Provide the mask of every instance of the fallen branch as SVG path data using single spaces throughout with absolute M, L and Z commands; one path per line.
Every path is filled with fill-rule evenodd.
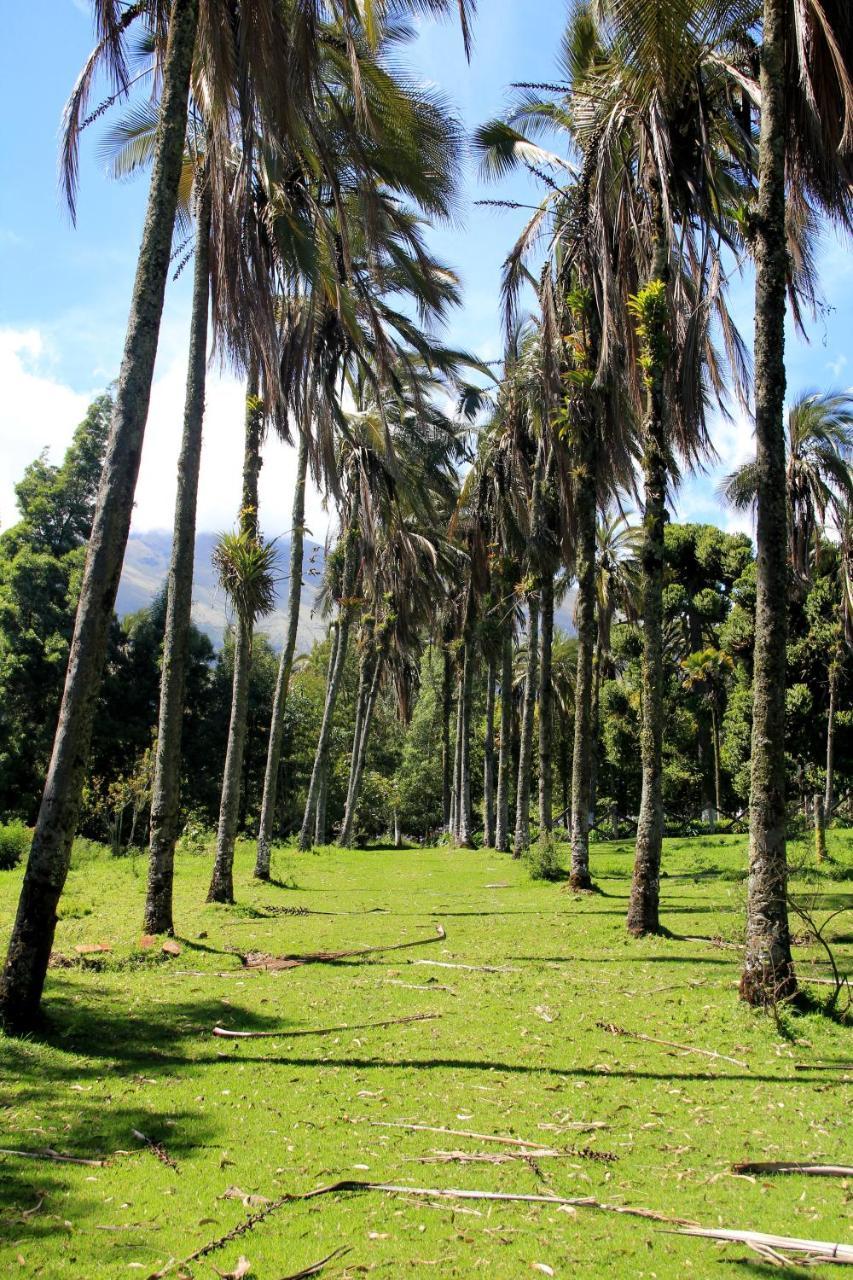
M 493 1135 L 415 1123 L 369 1120 L 369 1124 L 375 1127 L 390 1127 L 413 1131 L 433 1133 L 501 1144 L 534 1151 L 542 1148 L 541 1140 L 526 1140 L 511 1136 Z M 601 1126 L 597 1123 L 583 1127 L 591 1130 Z M 581 1151 L 571 1151 L 566 1154 L 580 1155 Z M 601 1158 L 601 1153 L 592 1158 Z M 584 1154 L 590 1149 L 583 1149 Z
M 76 1157 L 60 1153 L 50 1148 L 46 1148 L 38 1151 L 7 1149 L 0 1149 L 0 1155 L 4 1155 L 37 1160 L 45 1160 L 94 1167 L 104 1167 L 109 1162 L 105 1159 L 97 1159 Z
M 685 1053 L 698 1054 L 712 1059 L 724 1061 L 742 1068 L 748 1069 L 749 1065 L 747 1062 L 713 1051 L 694 1046 L 690 1046 L 648 1036 L 644 1034 L 618 1027 L 614 1024 L 598 1021 L 595 1026 L 614 1035 L 624 1036 L 645 1042 L 670 1048 Z
M 395 979 L 384 979 L 390 985 L 395 985 L 406 989 L 433 992 L 444 992 L 456 996 L 456 991 L 449 986 L 437 983 L 431 979 L 427 984 L 413 984 Z
M 326 951 L 279 957 L 260 953 L 251 953 L 241 957 L 244 968 L 251 970 L 262 969 L 273 971 L 284 970 L 312 963 L 326 963 L 373 954 L 386 953 L 437 942 L 446 939 L 446 933 L 442 925 L 437 924 L 435 936 L 402 943 L 353 949 L 334 952 Z
M 842 1177 L 853 1177 L 853 1166 L 837 1165 L 790 1161 L 775 1161 L 759 1162 L 742 1162 L 732 1166 L 733 1172 L 743 1174 L 786 1174 L 791 1173 L 815 1176 Z
M 677 1234 L 701 1237 L 746 1245 L 760 1253 L 766 1251 L 770 1253 L 780 1250 L 805 1256 L 814 1261 L 853 1264 L 853 1247 L 836 1243 L 781 1236 L 746 1230 L 708 1229 L 696 1226 L 680 1229 Z
M 218 1025 L 213 1028 L 212 1035 L 222 1038 L 240 1039 L 251 1038 L 276 1038 L 331 1034 L 342 1032 L 388 1027 L 441 1018 L 441 1013 L 434 1012 L 416 1014 L 387 1020 L 361 1024 L 340 1025 L 321 1028 L 268 1031 L 243 1031 L 226 1029 Z
M 517 969 L 507 966 L 471 965 L 462 963 L 440 962 L 429 959 L 415 959 L 412 963 L 421 965 L 425 965 L 442 968 L 494 973 L 517 972 Z

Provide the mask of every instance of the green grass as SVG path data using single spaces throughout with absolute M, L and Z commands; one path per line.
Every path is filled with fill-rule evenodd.
M 532 883 L 523 866 L 497 853 L 454 850 L 276 853 L 273 885 L 253 883 L 249 847 L 238 850 L 236 909 L 203 905 L 210 859 L 186 855 L 178 859 L 176 917 L 183 953 L 174 959 L 138 950 L 145 864 L 112 859 L 93 845 L 79 846 L 62 905 L 55 950 L 73 959 L 78 943 L 108 942 L 110 954 L 50 971 L 45 1000 L 51 1030 L 40 1041 L 0 1039 L 1 1146 L 110 1157 L 106 1168 L 66 1165 L 0 1156 L 0 1273 L 67 1280 L 146 1276 L 235 1227 L 252 1209 L 224 1195 L 229 1187 L 272 1198 L 348 1177 L 425 1186 L 584 1196 L 716 1224 L 840 1241 L 850 1240 L 850 1188 L 840 1180 L 794 1177 L 748 1180 L 730 1173 L 735 1160 L 789 1158 L 850 1161 L 851 1073 L 821 1071 L 817 1062 L 853 1058 L 853 1032 L 818 1012 L 788 1017 L 783 1026 L 737 1002 L 738 953 L 699 939 L 740 936 L 745 898 L 743 837 L 667 841 L 663 918 L 675 937 L 632 942 L 623 930 L 632 856 L 629 842 L 595 845 L 592 864 L 601 893 L 575 899 L 562 884 Z M 765 1269 L 746 1249 L 668 1234 L 660 1223 L 582 1208 L 572 1212 L 516 1203 L 434 1204 L 368 1191 L 286 1204 L 240 1239 L 196 1262 L 184 1274 L 211 1278 L 246 1255 L 258 1280 L 278 1280 L 344 1245 L 351 1251 L 328 1266 L 327 1276 L 525 1277 L 545 1263 L 559 1277 L 756 1277 Z M 611 1163 L 576 1155 L 527 1163 L 420 1163 L 440 1150 L 503 1150 L 476 1140 L 380 1127 L 375 1121 L 409 1121 L 613 1153 Z M 237 951 L 287 953 L 396 943 L 433 934 L 441 921 L 447 940 L 400 952 L 267 973 L 241 972 Z M 226 1041 L 211 1036 L 214 1024 L 260 1030 L 361 1023 L 425 1012 L 442 1014 L 436 1021 L 316 1037 Z M 831 877 L 799 887 L 823 914 L 853 901 L 853 885 L 841 877 L 853 864 L 853 833 L 830 834 Z M 744 1059 L 748 1068 L 607 1033 L 599 1021 Z M 21 878 L 21 868 L 0 874 L 0 931 L 5 946 Z M 830 928 L 844 972 L 853 970 L 853 922 L 840 915 Z M 819 950 L 806 944 L 796 951 L 800 975 L 828 973 Z M 134 1128 L 163 1144 L 179 1169 L 168 1167 L 133 1137 Z M 417 960 L 506 967 L 504 972 L 435 968 Z M 588 1121 L 608 1126 L 587 1134 L 571 1127 Z M 268 908 L 307 908 L 312 914 L 273 914 Z

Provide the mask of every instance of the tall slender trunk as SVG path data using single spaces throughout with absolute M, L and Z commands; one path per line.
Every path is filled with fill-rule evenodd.
M 443 826 L 446 832 L 450 833 L 451 827 L 452 780 L 451 739 L 450 724 L 452 709 L 452 666 L 450 654 L 445 646 L 442 652 L 441 730 L 442 734 L 442 804 Z
M 459 789 L 458 844 L 463 848 L 473 847 L 473 822 L 471 792 L 470 752 L 471 738 L 471 723 L 475 658 L 473 642 L 469 637 L 464 644 L 463 671 L 461 689 L 462 706 L 461 711 L 461 745 L 459 755 Z
M 553 781 L 552 772 L 553 736 L 553 708 L 552 655 L 554 620 L 554 582 L 552 573 L 547 573 L 543 579 L 541 591 L 541 649 L 539 691 L 539 823 L 541 832 L 550 832 L 553 825 Z
M 711 710 L 713 751 L 715 808 L 718 815 L 722 810 L 722 789 L 720 747 L 720 733 L 719 714 L 717 709 L 714 705 Z
M 642 772 L 642 785 L 631 893 L 627 919 L 628 932 L 636 936 L 659 932 L 660 869 L 663 831 L 663 729 L 664 705 L 663 622 L 663 591 L 668 455 L 665 419 L 665 360 L 660 357 L 660 347 L 666 340 L 659 316 L 647 338 L 651 362 L 647 372 L 647 397 L 643 449 L 644 495 L 643 535 L 641 544 L 643 641 L 641 688 L 642 692 L 640 741 Z M 669 281 L 669 269 L 659 186 L 654 180 L 651 185 L 655 206 L 657 244 L 653 283 Z
M 36 1021 L 56 925 L 56 908 L 66 879 L 90 748 L 92 727 L 105 659 L 107 640 L 129 529 L 149 401 L 169 263 L 186 128 L 189 83 L 198 14 L 197 0 L 173 0 L 163 74 L 163 87 L 149 197 L 110 432 L 93 520 L 54 745 L 0 985 L 0 1020 L 8 1029 L 24 1029 Z
M 246 733 L 253 632 L 253 619 L 238 616 L 235 638 L 231 710 L 221 796 L 216 855 L 207 901 L 229 903 L 234 902 L 233 883 L 233 865 L 235 842 L 239 816 Z M 261 438 L 263 427 L 263 413 L 258 397 L 258 364 L 252 363 L 247 383 L 244 457 L 240 520 L 241 531 L 254 538 L 259 536 L 258 511 L 258 483 L 261 464 Z
M 484 752 L 483 820 L 484 828 L 483 844 L 487 849 L 495 846 L 495 773 L 494 728 L 496 685 L 496 659 L 494 653 L 490 651 L 487 662 L 486 701 Z
M 328 682 L 324 713 L 311 776 L 303 821 L 299 836 L 298 847 L 305 852 L 312 846 L 312 833 L 315 829 L 323 778 L 327 768 L 335 709 L 342 682 L 347 653 L 353 610 L 352 598 L 355 590 L 358 574 L 359 548 L 358 507 L 356 502 L 346 535 L 345 563 L 342 579 L 338 633 L 333 664 Z M 324 830 L 319 834 L 324 837 Z
M 829 704 L 826 743 L 826 774 L 824 805 L 827 822 L 831 819 L 834 800 L 834 753 L 835 727 L 839 673 L 837 660 L 833 657 L 829 670 Z
M 212 876 L 207 898 L 208 902 L 234 903 L 233 858 L 240 799 L 242 767 L 245 743 L 252 641 L 251 629 L 242 619 L 238 619 L 235 634 L 231 710 L 221 797 L 216 854 Z
M 593 657 L 592 686 L 590 766 L 589 811 L 589 824 L 594 824 L 597 806 L 600 744 L 600 694 L 602 674 L 602 654 L 600 642 L 596 641 Z
M 499 745 L 495 835 L 495 848 L 501 852 L 509 852 L 509 787 L 512 761 L 513 671 L 513 645 L 512 624 L 511 619 L 507 625 L 502 644 L 500 688 L 500 741 Z
M 323 764 L 318 789 L 315 813 L 313 845 L 318 846 L 326 845 L 327 840 L 327 810 L 329 775 L 329 760 L 328 755 Z
M 514 856 L 519 857 L 528 848 L 530 841 L 529 809 L 533 760 L 533 735 L 538 669 L 538 644 L 539 600 L 536 592 L 528 595 L 528 648 L 519 752 L 514 845 Z
M 666 466 L 662 432 L 653 434 L 650 428 L 644 459 L 645 487 L 644 529 L 641 556 L 643 572 L 643 636 L 641 730 L 642 788 L 627 930 L 636 936 L 659 932 L 660 867 L 663 830 L 662 759 L 664 703 L 663 692 L 663 563 L 665 522 Z
M 354 823 L 359 797 L 370 731 L 380 684 L 383 664 L 383 655 L 381 651 L 376 653 L 368 669 L 370 673 L 370 681 L 366 694 L 361 719 L 354 734 L 353 749 L 347 799 L 343 822 L 338 842 L 343 848 L 351 845 Z
M 787 0 L 764 0 L 763 38 L 760 54 L 761 112 L 758 161 L 759 189 L 755 220 L 755 381 L 757 594 L 755 626 L 750 810 L 750 846 L 745 956 L 739 992 L 751 1005 L 764 1005 L 795 993 L 796 987 L 788 924 L 785 789 L 785 748 L 787 561 L 784 412 L 785 380 L 784 349 L 785 295 L 788 261 L 785 222 L 785 133 L 787 128 L 784 83 L 788 12 Z
M 456 728 L 454 743 L 454 757 L 451 802 L 451 832 L 454 843 L 458 843 L 461 818 L 461 764 L 463 729 L 463 703 L 464 665 L 459 670 L 457 682 Z
M 596 501 L 597 497 L 596 442 L 593 423 L 587 422 L 581 462 L 575 490 L 577 530 L 576 562 L 578 586 L 576 617 L 578 644 L 575 695 L 575 727 L 572 786 L 571 886 L 575 891 L 592 889 L 589 863 L 588 827 L 591 804 L 592 756 L 594 738 L 593 723 L 594 652 L 596 644 Z
M 296 482 L 293 498 L 287 632 L 280 659 L 273 702 L 259 828 L 255 872 L 255 878 L 269 880 L 272 842 L 286 705 L 296 646 L 301 602 L 305 519 L 305 500 L 308 454 L 307 437 L 300 431 L 297 449 Z
M 184 693 L 190 633 L 197 502 L 205 400 L 210 273 L 211 190 L 206 174 L 198 196 L 194 274 L 189 356 L 182 441 L 177 474 L 177 485 L 162 658 L 159 715 L 151 809 L 148 879 L 143 928 L 149 934 L 173 933 L 173 879 L 175 847 L 178 835 Z

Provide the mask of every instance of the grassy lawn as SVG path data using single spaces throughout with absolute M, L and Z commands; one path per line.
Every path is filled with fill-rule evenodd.
M 808 1177 L 747 1178 L 730 1172 L 736 1160 L 795 1158 L 849 1163 L 853 1074 L 819 1065 L 853 1058 L 853 1032 L 816 1013 L 788 1018 L 782 1026 L 737 1002 L 738 952 L 710 940 L 737 940 L 743 920 L 745 840 L 737 836 L 666 842 L 663 916 L 674 937 L 631 942 L 624 930 L 632 850 L 627 842 L 595 845 L 592 864 L 601 893 L 575 899 L 562 884 L 531 883 L 524 866 L 489 851 L 276 852 L 273 885 L 253 883 L 249 847 L 238 851 L 236 908 L 203 905 L 210 859 L 179 857 L 175 907 L 182 953 L 172 958 L 139 947 L 145 864 L 79 846 L 62 906 L 55 949 L 70 962 L 51 969 L 45 1000 L 52 1028 L 40 1042 L 0 1040 L 1 1146 L 109 1160 L 101 1167 L 0 1156 L 0 1273 L 63 1280 L 147 1276 L 228 1232 L 264 1205 L 238 1196 L 274 1198 L 342 1179 L 580 1197 L 718 1225 L 851 1242 L 849 1183 Z M 258 1280 L 281 1280 L 341 1247 L 350 1251 L 329 1263 L 323 1275 L 670 1277 L 770 1274 L 748 1249 L 669 1234 L 664 1223 L 585 1207 L 426 1200 L 373 1191 L 349 1191 L 282 1205 L 247 1233 L 171 1275 L 203 1277 L 232 1271 L 242 1253 Z M 241 970 L 240 952 L 297 953 L 379 946 L 432 937 L 439 922 L 447 937 L 410 949 L 270 972 Z M 829 833 L 836 874 L 801 889 L 822 915 L 853 900 L 853 883 L 837 870 L 853 868 L 853 833 Z M 212 1037 L 212 1027 L 285 1031 L 367 1023 L 428 1012 L 435 1020 L 327 1034 L 235 1041 Z M 394 1121 L 530 1139 L 560 1152 L 536 1159 L 511 1157 L 512 1148 L 472 1138 L 392 1127 Z M 746 1066 L 612 1034 L 600 1022 L 741 1059 Z M 829 929 L 843 972 L 853 972 L 853 918 L 840 915 Z M 0 874 L 0 938 L 6 946 L 21 870 Z M 799 973 L 828 976 L 822 951 L 809 944 L 796 947 Z M 79 958 L 74 946 L 107 942 L 108 955 Z M 133 1136 L 135 1129 L 161 1145 L 174 1167 Z M 490 1161 L 446 1161 L 446 1153 L 490 1154 Z

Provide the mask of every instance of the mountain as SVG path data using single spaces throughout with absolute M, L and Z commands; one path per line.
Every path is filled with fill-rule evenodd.
M 165 585 L 168 574 L 171 545 L 171 533 L 157 530 L 129 536 L 116 603 L 116 611 L 120 618 L 148 606 Z M 208 635 L 215 646 L 221 645 L 228 619 L 224 594 L 218 584 L 211 557 L 219 535 L 207 532 L 197 534 L 195 553 L 192 618 L 196 626 Z M 324 547 L 306 538 L 304 551 L 303 588 L 296 651 L 306 650 L 325 633 L 325 624 L 314 608 L 324 564 Z M 279 577 L 275 611 L 261 622 L 257 629 L 268 636 L 276 649 L 281 648 L 286 630 L 286 604 L 289 582 L 290 538 L 282 537 L 277 540 Z

